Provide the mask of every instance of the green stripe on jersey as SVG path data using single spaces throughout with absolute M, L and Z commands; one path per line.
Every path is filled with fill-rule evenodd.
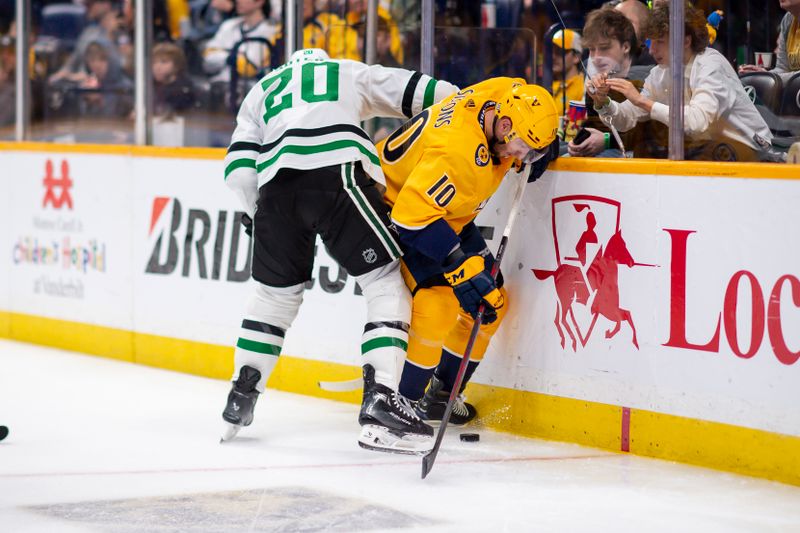
M 276 345 L 254 341 L 243 338 L 239 338 L 236 345 L 239 348 L 253 352 L 269 355 L 278 356 L 281 350 L 281 347 Z
M 369 158 L 372 163 L 376 165 L 380 164 L 379 158 L 357 141 L 351 140 L 340 140 L 323 144 L 306 146 L 298 145 L 284 145 L 273 157 L 255 166 L 259 173 L 274 163 L 279 157 L 285 153 L 290 153 L 302 155 L 306 155 L 331 151 L 351 147 L 355 147 Z
M 346 186 L 352 196 L 359 204 L 371 224 L 379 233 L 390 254 L 397 258 L 401 257 L 402 253 L 398 246 L 383 224 L 374 212 L 368 201 L 363 195 L 361 189 L 357 187 L 353 178 L 353 163 L 345 163 Z
M 435 93 L 435 88 L 438 81 L 432 78 L 429 81 L 425 89 L 423 101 L 423 109 L 427 108 L 434 103 Z
M 256 168 L 256 162 L 254 159 L 246 158 L 241 158 L 233 161 L 226 167 L 225 172 L 225 179 L 235 170 L 239 168 Z
M 394 347 L 399 348 L 405 351 L 407 350 L 407 343 L 401 339 L 393 337 L 377 337 L 361 344 L 361 350 L 363 355 L 370 351 L 381 348 Z

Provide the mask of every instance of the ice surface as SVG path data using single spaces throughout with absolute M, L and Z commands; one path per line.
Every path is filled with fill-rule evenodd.
M 457 428 L 449 429 L 432 473 L 422 481 L 420 458 L 364 451 L 357 444 L 357 406 L 268 390 L 258 403 L 255 422 L 231 442 L 220 444 L 221 414 L 229 386 L 224 382 L 0 339 L 0 424 L 9 425 L 12 434 L 0 444 L 0 532 L 90 532 L 403 531 L 529 531 L 800 532 L 800 488 L 710 470 L 560 443 L 515 437 L 478 428 L 480 443 L 459 442 Z

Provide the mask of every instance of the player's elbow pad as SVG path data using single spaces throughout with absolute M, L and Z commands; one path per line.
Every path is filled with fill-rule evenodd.
M 432 223 L 419 230 L 410 230 L 398 226 L 398 230 L 400 241 L 405 245 L 418 251 L 424 255 L 432 259 L 438 264 L 442 264 L 453 249 L 460 244 L 460 240 L 456 234 L 443 219 L 438 219 Z

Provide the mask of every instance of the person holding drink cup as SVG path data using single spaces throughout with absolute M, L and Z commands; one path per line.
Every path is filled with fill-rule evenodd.
M 585 93 L 584 82 L 584 75 L 581 69 L 581 56 L 583 49 L 580 34 L 573 29 L 558 30 L 552 37 L 553 49 L 553 77 L 552 92 L 554 100 L 559 110 L 559 116 L 566 116 L 571 101 L 583 101 Z
M 770 69 L 772 62 L 772 54 L 768 52 L 755 52 L 755 65 L 749 64 L 739 66 L 739 73 L 770 71 L 780 76 L 785 82 L 800 69 L 800 19 L 800 0 L 780 0 L 780 7 L 788 12 L 781 21 L 776 53 L 777 59 L 775 68 Z
M 687 95 L 683 109 L 686 159 L 725 161 L 775 161 L 782 157 L 771 148 L 772 133 L 746 93 L 735 72 L 724 56 L 708 46 L 708 35 L 703 14 L 687 2 L 685 8 L 684 70 L 686 78 L 684 87 Z M 661 5 L 653 10 L 645 33 L 650 39 L 650 51 L 657 63 L 645 80 L 641 93 L 629 80 L 613 78 L 603 72 L 592 77 L 594 107 L 605 121 L 621 131 L 628 131 L 641 122 L 653 121 L 668 125 L 671 82 L 669 35 L 669 6 Z M 620 92 L 627 100 L 620 104 L 609 99 L 609 91 Z
M 637 89 L 642 88 L 642 83 L 653 65 L 637 65 L 637 56 L 642 49 L 638 43 L 635 27 L 631 21 L 621 10 L 609 6 L 589 12 L 583 30 L 584 46 L 589 52 L 589 61 L 587 67 L 587 73 L 590 78 L 599 74 L 630 80 Z M 622 157 L 621 147 L 609 128 L 599 117 L 592 105 L 591 89 L 587 90 L 586 104 L 588 111 L 582 132 L 567 145 L 568 154 L 573 157 Z M 641 157 L 652 157 L 656 155 L 648 151 L 652 143 L 644 142 L 644 137 L 653 129 L 652 125 L 645 123 L 622 135 L 622 139 L 627 150 L 635 150 L 635 155 Z M 615 92 L 610 96 L 620 102 L 625 100 L 621 93 Z

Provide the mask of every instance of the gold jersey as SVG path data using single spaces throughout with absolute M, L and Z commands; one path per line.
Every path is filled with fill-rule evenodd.
M 304 26 L 304 48 L 320 48 L 324 50 L 334 59 L 344 59 L 361 60 L 361 56 L 358 50 L 358 34 L 356 30 L 348 25 L 346 21 L 334 13 L 326 12 L 321 12 Z
M 463 227 L 475 218 L 486 202 L 497 189 L 513 162 L 512 157 L 502 161 L 491 156 L 484 130 L 485 111 L 492 109 L 514 85 L 527 83 L 523 79 L 493 78 L 466 88 L 421 112 L 377 145 L 387 187 L 385 199 L 392 208 L 391 217 L 395 225 L 408 230 L 420 230 L 439 219 L 443 219 L 455 233 L 460 233 Z

